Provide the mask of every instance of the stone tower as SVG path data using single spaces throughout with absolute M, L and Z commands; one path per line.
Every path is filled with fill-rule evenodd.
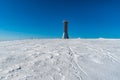
M 68 21 L 66 20 L 62 22 L 64 23 L 63 30 L 63 34 L 62 39 L 69 39 L 68 32 Z

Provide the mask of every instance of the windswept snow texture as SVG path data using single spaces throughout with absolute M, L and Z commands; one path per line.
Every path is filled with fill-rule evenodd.
M 31 40 L 24 40 L 8 41 L 4 41 L 0 42 L 0 80 L 120 80 L 120 40 L 110 39 L 73 39 L 69 40 L 55 39 L 35 39 Z

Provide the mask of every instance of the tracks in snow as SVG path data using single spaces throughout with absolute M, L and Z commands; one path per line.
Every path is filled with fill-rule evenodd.
M 77 59 L 79 56 L 80 55 L 76 54 L 76 50 L 75 52 L 67 43 L 67 46 L 66 47 L 69 52 L 69 57 L 72 65 L 73 65 L 76 72 L 77 77 L 79 77 L 79 80 L 83 80 L 83 78 L 85 78 L 89 76 L 85 70 L 79 65 Z
M 79 71 L 81 71 L 87 76 L 88 76 L 87 71 L 86 73 L 78 63 L 77 60 L 74 59 L 76 59 L 75 56 L 77 57 L 79 55 L 75 54 L 75 53 L 71 47 L 67 47 L 69 48 L 69 50 L 73 56 L 73 60 L 72 58 L 73 61 L 72 62 L 78 67 Z
M 88 43 L 85 43 L 83 44 L 88 46 L 86 47 L 92 51 L 95 51 L 96 53 L 100 53 L 104 55 L 104 56 L 108 56 L 110 58 L 114 61 L 120 64 L 120 60 L 117 58 L 112 54 L 111 53 L 108 48 L 107 50 L 105 47 L 105 49 L 98 46 L 97 47 L 93 46 L 92 45 Z

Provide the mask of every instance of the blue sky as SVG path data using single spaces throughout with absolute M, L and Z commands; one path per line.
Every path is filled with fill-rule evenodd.
M 61 22 L 64 20 L 68 20 L 69 22 L 69 36 L 72 38 L 79 38 L 77 37 L 86 38 L 97 38 L 101 37 L 106 38 L 120 38 L 120 1 L 118 0 L 0 0 L 0 40 L 9 39 L 16 39 L 35 38 L 61 38 L 62 34 L 63 23 Z

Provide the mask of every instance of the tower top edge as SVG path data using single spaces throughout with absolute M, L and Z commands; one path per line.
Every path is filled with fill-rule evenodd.
M 63 20 L 63 23 L 67 22 L 68 24 L 68 20 Z

